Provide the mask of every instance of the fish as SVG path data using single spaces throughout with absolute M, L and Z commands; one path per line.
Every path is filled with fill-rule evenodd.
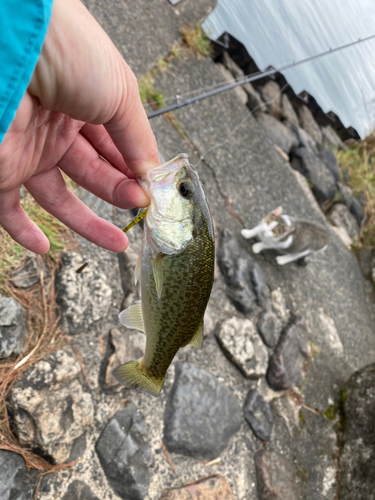
M 168 162 L 149 170 L 145 175 L 139 177 L 138 181 L 149 197 L 151 201 L 146 213 L 138 215 L 138 220 L 144 216 L 142 248 L 135 270 L 135 282 L 140 281 L 141 299 L 119 314 L 119 321 L 126 327 L 139 330 L 146 334 L 146 345 L 143 357 L 121 365 L 113 371 L 113 375 L 118 382 L 127 387 L 141 390 L 156 396 L 162 389 L 166 372 L 178 350 L 189 344 L 201 349 L 203 338 L 203 318 L 212 288 L 214 276 L 215 240 L 212 219 L 206 198 L 196 170 L 189 162 L 187 154 L 180 154 Z

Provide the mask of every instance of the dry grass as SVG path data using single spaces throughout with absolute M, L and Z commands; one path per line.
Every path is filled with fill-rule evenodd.
M 183 41 L 183 45 L 189 50 L 195 53 L 199 59 L 211 56 L 212 52 L 211 42 L 207 37 L 200 25 L 194 27 L 190 24 L 189 26 L 183 27 L 179 30 Z
M 35 257 L 39 260 L 40 276 L 40 281 L 26 290 L 13 286 L 9 280 L 15 271 L 20 270 L 24 266 L 28 251 L 13 241 L 4 230 L 0 227 L 0 292 L 17 300 L 26 309 L 26 322 L 29 334 L 27 338 L 25 348 L 19 356 L 12 356 L 0 362 L 0 448 L 12 451 L 21 455 L 25 460 L 27 467 L 35 468 L 41 471 L 52 472 L 73 464 L 66 464 L 59 466 L 52 465 L 30 450 L 20 446 L 9 422 L 7 404 L 7 397 L 13 385 L 28 367 L 58 348 L 63 344 L 64 338 L 59 325 L 60 316 L 59 309 L 56 303 L 55 278 L 60 266 L 60 254 L 62 250 L 74 249 L 78 250 L 78 246 L 69 229 L 39 207 L 27 192 L 23 197 L 21 203 L 26 212 L 45 233 L 49 239 L 51 244 L 50 250 L 46 255 Z
M 361 226 L 360 239 L 364 246 L 375 247 L 375 135 L 373 134 L 349 147 L 345 150 L 337 153 L 338 160 L 341 172 L 344 176 L 349 173 L 350 179 L 349 184 L 355 195 L 361 193 L 365 196 L 366 201 L 365 208 L 365 219 Z

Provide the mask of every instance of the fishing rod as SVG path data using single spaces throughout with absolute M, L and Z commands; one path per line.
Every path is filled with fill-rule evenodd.
M 283 66 L 278 69 L 272 69 L 261 72 L 254 75 L 249 75 L 236 82 L 200 95 L 181 101 L 169 106 L 152 112 L 147 115 L 148 119 L 150 119 L 186 106 L 207 98 L 232 89 L 238 86 L 246 84 L 277 73 L 281 73 L 291 68 L 333 53 L 375 38 L 375 35 L 371 35 L 335 48 L 329 48 L 328 50 L 288 64 Z M 182 100 L 181 96 L 178 97 Z

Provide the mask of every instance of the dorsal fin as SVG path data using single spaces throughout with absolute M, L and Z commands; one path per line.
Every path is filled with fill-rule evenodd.
M 145 333 L 144 323 L 141 305 L 140 300 L 128 308 L 124 310 L 120 313 L 118 317 L 121 324 L 128 328 L 135 329 Z

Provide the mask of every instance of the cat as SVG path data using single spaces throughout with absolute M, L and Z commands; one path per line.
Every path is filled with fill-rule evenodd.
M 240 232 L 244 238 L 249 239 L 257 236 L 260 242 L 254 244 L 252 250 L 256 254 L 266 249 L 275 249 L 286 255 L 277 256 L 276 260 L 279 265 L 284 265 L 297 260 L 302 259 L 313 252 L 323 251 L 327 248 L 328 242 L 328 230 L 323 226 L 313 222 L 294 218 L 282 213 L 282 207 L 280 206 L 274 210 L 261 221 L 261 223 L 252 229 L 244 229 Z

